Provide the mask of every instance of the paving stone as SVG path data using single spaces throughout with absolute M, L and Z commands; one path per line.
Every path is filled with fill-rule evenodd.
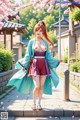
M 63 118 L 65 117 L 60 117 L 61 120 L 72 120 L 72 117 L 67 117 Z
M 38 111 L 38 117 L 44 117 L 47 116 L 45 117 L 53 116 L 51 117 L 55 116 L 55 111 L 54 110 L 44 109 L 45 110 Z
M 80 118 L 78 117 L 60 117 L 60 120 L 80 120 Z
M 55 117 L 58 117 L 63 116 L 63 109 L 57 108 L 59 109 L 55 109 Z
M 15 120 L 15 117 L 8 117 L 8 120 Z
M 17 116 L 22 117 L 23 115 L 23 111 L 21 110 L 14 110 L 10 111 L 8 110 L 9 117 L 10 116 Z
M 80 120 L 80 117 L 75 117 L 71 120 Z
M 38 115 L 38 111 L 36 111 L 26 110 L 28 111 L 24 110 L 23 113 L 24 118 L 25 116 L 30 117 L 37 117 Z
M 64 109 L 63 114 L 65 116 L 73 116 L 74 114 L 73 110 L 67 110 L 69 109 L 65 110 Z
M 79 109 L 75 110 L 74 108 L 73 113 L 74 111 L 74 116 L 80 116 L 80 109 L 78 110 Z

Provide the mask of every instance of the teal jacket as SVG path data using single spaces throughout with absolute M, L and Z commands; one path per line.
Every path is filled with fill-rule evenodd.
M 34 88 L 34 84 L 32 78 L 33 77 L 27 76 L 28 68 L 29 70 L 30 60 L 34 58 L 34 47 L 35 39 L 31 39 L 28 44 L 27 50 L 24 58 L 20 59 L 19 62 L 21 62 L 26 69 L 25 71 L 22 71 L 22 69 L 21 65 L 17 62 L 15 65 L 16 68 L 19 69 L 20 69 L 17 73 L 13 75 L 11 79 L 8 81 L 7 86 L 11 85 L 12 87 L 13 85 L 16 86 L 19 92 L 27 94 L 31 92 L 31 90 L 32 92 Z M 52 86 L 58 87 L 57 86 L 59 83 L 59 78 L 57 74 L 54 69 L 55 68 L 60 64 L 58 63 L 60 63 L 58 59 L 56 59 L 52 56 L 50 51 L 49 48 L 48 44 L 46 40 L 44 40 L 44 42 L 46 46 L 47 50 L 46 51 L 45 57 L 48 63 L 51 73 L 51 75 L 46 77 L 45 83 L 44 84 L 43 93 L 46 94 L 50 94 L 51 96 L 52 92 Z

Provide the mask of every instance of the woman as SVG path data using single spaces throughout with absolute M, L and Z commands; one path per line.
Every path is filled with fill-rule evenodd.
M 21 67 L 18 63 L 17 61 L 16 66 L 16 67 L 21 70 L 19 71 L 11 78 L 7 85 L 7 86 L 11 85 L 15 85 L 17 87 L 18 91 L 24 93 L 28 93 L 32 91 L 33 89 L 33 104 L 32 109 L 35 110 L 37 109 L 40 110 L 42 109 L 41 104 L 42 95 L 43 93 L 48 94 L 52 94 L 52 86 L 54 85 L 56 88 L 59 82 L 59 78 L 55 71 L 52 69 L 57 67 L 61 61 L 54 58 L 51 55 L 48 44 L 49 42 L 52 46 L 52 50 L 54 48 L 54 44 L 49 38 L 47 34 L 46 26 L 44 22 L 45 21 L 40 21 L 35 25 L 34 30 L 35 38 L 29 41 L 28 46 L 28 48 L 24 58 L 18 61 L 24 66 L 24 68 L 20 69 L 22 68 Z M 36 98 L 38 95 L 38 102 L 36 105 Z M 24 69 L 25 68 L 26 68 L 26 70 Z M 27 72 L 27 76 L 26 74 Z

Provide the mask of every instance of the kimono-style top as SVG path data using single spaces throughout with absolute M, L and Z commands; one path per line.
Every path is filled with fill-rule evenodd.
M 28 44 L 27 50 L 24 58 L 23 58 L 19 60 L 18 61 L 27 69 L 24 71 L 22 70 L 22 66 L 17 62 L 15 65 L 16 68 L 20 70 L 19 71 L 11 77 L 11 78 L 8 82 L 7 86 L 11 85 L 12 87 L 13 85 L 16 86 L 17 90 L 22 93 L 27 94 L 31 92 L 32 90 L 33 92 L 34 86 L 34 85 L 32 77 L 27 75 L 29 69 L 30 63 L 30 62 L 34 57 L 34 49 L 35 39 L 31 39 Z M 52 93 L 52 88 L 53 86 L 57 87 L 59 83 L 59 78 L 55 70 L 53 69 L 56 68 L 59 64 L 60 63 L 58 59 L 57 59 L 52 56 L 50 51 L 49 48 L 48 44 L 46 40 L 43 40 L 46 47 L 46 49 L 45 58 L 48 64 L 50 71 L 51 75 L 46 77 L 45 84 L 44 82 L 43 92 L 44 94 L 48 94 L 51 95 Z

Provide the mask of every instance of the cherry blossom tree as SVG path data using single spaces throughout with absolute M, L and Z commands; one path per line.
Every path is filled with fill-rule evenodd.
M 23 0 L 19 1 L 21 0 L 18 0 L 18 2 L 14 3 L 14 0 L 0 0 L 0 29 L 1 29 L 3 24 L 2 21 L 3 19 L 7 21 L 9 18 L 8 16 L 14 16 L 20 9 L 24 9 L 25 7 L 30 6 L 30 4 L 28 5 L 21 5 L 23 4 Z M 19 20 L 19 16 L 17 15 L 16 14 L 16 19 Z M 22 1 L 22 2 L 21 3 L 21 1 Z M 18 8 L 18 9 L 17 10 L 17 8 Z
M 35 10 L 38 11 L 41 9 L 45 9 L 46 7 L 47 11 L 48 12 L 52 12 L 52 11 L 54 8 L 55 3 L 56 5 L 60 5 L 59 1 L 58 3 L 57 0 L 30 0 L 29 4 L 25 5 L 27 4 L 23 5 L 21 3 L 17 4 L 17 2 L 15 5 L 13 1 L 15 0 L 0 0 L 0 30 L 2 27 L 2 22 L 1 22 L 3 19 L 8 20 L 9 18 L 8 17 L 9 15 L 12 16 L 16 14 L 16 12 L 20 11 L 21 9 L 25 9 L 25 8 L 30 6 L 34 7 Z M 62 2 L 61 5 L 63 7 L 66 5 L 70 6 L 68 5 L 74 5 L 78 7 L 79 9 L 80 7 L 80 0 L 64 0 L 62 5 Z M 19 16 L 16 16 L 16 19 L 19 19 Z
M 61 2 L 62 3 L 59 2 L 60 0 L 30 0 L 30 1 L 29 5 L 25 5 L 21 6 L 18 8 L 16 9 L 19 10 L 24 9 L 28 6 L 30 6 L 34 7 L 35 10 L 38 11 L 42 9 L 45 9 L 46 7 L 47 11 L 48 12 L 52 12 L 52 11 L 54 8 L 55 3 L 57 7 L 58 6 L 61 4 L 61 8 L 62 7 L 67 6 L 72 6 L 73 8 L 74 5 L 78 7 L 79 9 L 80 7 L 80 0 L 62 0 L 64 1 L 61 0 Z
M 2 22 L 1 22 L 3 19 L 8 20 L 10 18 L 7 16 L 14 16 L 15 15 L 17 11 L 14 11 L 16 7 L 18 7 L 20 4 L 21 3 L 17 4 L 18 3 L 14 4 L 14 0 L 0 0 L 0 30 L 2 27 Z M 17 14 L 16 19 L 19 19 L 19 16 Z
M 59 5 L 60 5 L 60 4 L 59 0 L 31 0 L 30 2 L 34 8 L 35 9 L 43 9 L 47 8 L 47 11 L 50 12 L 52 11 L 54 7 L 53 6 L 54 4 Z M 61 5 L 64 6 L 69 5 L 67 6 L 73 5 L 78 6 L 76 7 L 80 8 L 80 0 L 62 0 L 64 1 L 61 0 Z

